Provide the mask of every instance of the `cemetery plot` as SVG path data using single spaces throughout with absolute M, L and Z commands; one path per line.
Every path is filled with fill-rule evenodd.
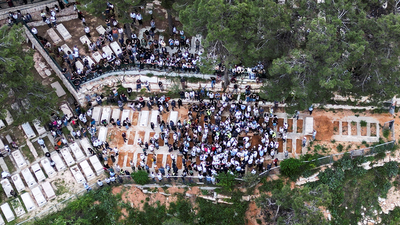
M 89 163 L 85 160 L 80 163 L 80 168 L 81 166 L 82 170 L 84 173 L 88 181 L 95 179 L 95 174 L 94 174 L 92 169 L 90 168 Z
M 48 200 L 54 199 L 56 196 L 53 188 L 49 182 L 46 181 L 41 184 L 41 185 L 44 192 L 47 197 Z
M 51 155 L 51 159 L 55 162 L 55 165 L 57 169 L 58 172 L 62 171 L 66 169 L 66 167 L 63 161 L 57 152 L 53 152 Z
M 13 182 L 15 187 L 16 187 L 16 190 L 20 193 L 25 190 L 25 186 L 19 174 L 16 174 L 11 177 L 11 178 Z
M 68 167 L 73 166 L 71 165 L 75 164 L 75 161 L 72 156 L 67 146 L 66 148 L 64 148 L 60 151 Z
M 65 40 L 67 40 L 73 37 L 71 35 L 68 31 L 63 24 L 62 25 L 61 23 L 57 25 L 57 29 L 60 34 L 63 38 Z
M 36 135 L 29 123 L 28 122 L 21 125 L 26 136 L 30 139 L 34 138 L 35 136 L 36 138 Z
M 43 158 L 45 159 L 41 160 L 41 163 L 45 171 L 45 172 L 49 178 L 51 178 L 55 176 L 56 175 L 56 171 L 54 169 L 50 164 L 50 162 L 47 158 Z
M 31 192 L 37 203 L 39 207 L 40 207 L 46 204 L 47 202 L 40 188 L 40 186 L 38 186 L 36 187 L 31 189 Z
M 29 188 L 31 188 L 38 184 L 37 183 L 30 170 L 28 169 L 30 168 L 25 168 L 25 169 L 21 171 L 21 173 L 23 177 Z
M 84 184 L 86 181 L 83 175 L 79 169 L 77 165 L 74 166 L 70 168 L 70 169 L 75 179 L 78 183 L 80 183 Z
M 36 207 L 36 206 L 33 201 L 29 193 L 23 193 L 21 196 L 23 202 L 28 212 L 33 211 Z
M 20 169 L 27 165 L 27 164 L 21 152 L 19 151 L 21 150 L 17 150 L 11 153 L 18 168 L 20 168 Z
M 12 186 L 8 179 L 2 179 L 4 180 L 0 180 L 2 181 L 0 182 L 5 193 L 7 197 L 11 197 L 12 195 L 11 196 L 10 192 L 15 190 L 13 188 Z
M 34 173 L 36 178 L 38 181 L 39 182 L 40 182 L 46 179 L 46 178 L 41 168 L 38 163 L 34 163 L 36 164 L 32 164 L 31 168 L 33 172 Z
M 8 223 L 9 222 L 10 222 L 14 220 L 15 218 L 14 214 L 11 209 L 11 208 L 8 203 L 6 203 L 0 206 L 0 207 Z M 0 215 L 2 222 L 3 225 L 4 223 L 3 218 Z
M 99 176 L 100 176 L 104 171 L 103 167 L 98 158 L 95 154 L 93 157 L 92 155 L 89 159 L 90 162 L 98 177 Z
M 74 155 L 77 162 L 81 161 L 85 159 L 85 155 L 84 154 L 77 143 L 75 142 L 70 145 L 70 147 Z

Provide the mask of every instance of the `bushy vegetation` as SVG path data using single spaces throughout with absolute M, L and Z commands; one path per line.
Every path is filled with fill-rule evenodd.
M 138 171 L 131 174 L 131 176 L 137 184 L 144 185 L 148 183 L 149 183 L 149 179 L 148 174 L 146 171 L 142 170 L 138 170 Z

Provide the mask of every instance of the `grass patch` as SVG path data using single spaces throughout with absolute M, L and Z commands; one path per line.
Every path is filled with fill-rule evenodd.
M 353 121 L 351 121 L 351 125 L 353 125 L 353 126 L 357 124 L 357 122 Z
M 31 164 L 33 162 L 35 161 L 35 158 L 27 145 L 23 146 L 21 149 L 23 154 Z M 41 151 L 40 145 L 39 148 Z
M 361 127 L 366 127 L 367 126 L 367 122 L 365 120 L 361 120 L 360 123 Z
M 339 144 L 337 147 L 338 152 L 342 152 L 344 147 L 342 144 Z
M 54 151 L 54 147 L 48 136 L 45 136 L 43 139 L 47 148 L 49 151 L 50 152 Z
M 66 134 L 64 135 L 69 135 L 70 133 L 70 132 L 67 127 L 62 127 L 62 133 Z
M 65 181 L 60 179 L 56 181 L 55 180 L 54 184 L 56 187 L 55 194 L 58 195 L 56 196 L 61 195 L 68 192 L 68 190 L 65 185 Z
M 10 173 L 12 173 L 16 171 L 16 169 L 13 163 L 11 158 L 10 157 L 12 156 L 7 156 L 9 157 L 5 157 L 3 158 L 5 162 Z
M 38 154 L 38 157 L 43 157 L 44 155 L 44 153 L 41 147 L 38 143 L 37 141 L 36 141 L 32 143 Z
M 383 129 L 382 134 L 383 132 L 383 136 L 387 139 L 389 138 L 390 133 L 390 129 L 385 129 L 387 128 Z

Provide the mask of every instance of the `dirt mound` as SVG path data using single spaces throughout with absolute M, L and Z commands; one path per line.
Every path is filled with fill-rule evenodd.
M 314 117 L 314 129 L 317 130 L 316 140 L 328 141 L 332 139 L 333 134 L 334 130 L 334 126 L 333 122 L 329 117 L 325 116 L 316 116 L 318 117 Z

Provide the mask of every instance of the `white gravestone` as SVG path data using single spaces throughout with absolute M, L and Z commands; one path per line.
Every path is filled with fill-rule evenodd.
M 91 42 L 87 36 L 85 35 L 81 37 L 80 36 L 80 40 L 83 46 L 85 43 L 89 46 L 91 43 Z
M 11 125 L 13 122 L 14 121 L 12 116 L 10 112 L 7 110 L 6 111 L 7 115 L 6 116 L 6 123 L 9 125 Z
M 31 165 L 31 168 L 38 182 L 44 181 L 46 178 L 39 164 L 37 163 L 35 163 Z
M 171 111 L 170 116 L 170 121 L 173 121 L 175 125 L 176 125 L 178 118 L 178 112 L 176 111 Z
M 60 156 L 57 152 L 53 152 L 51 155 L 51 159 L 55 162 L 55 166 L 56 166 L 58 172 L 62 171 L 66 169 L 66 167 L 63 161 Z
M 70 169 L 74 177 L 77 182 L 78 183 L 82 183 L 82 184 L 86 183 L 86 181 L 78 166 L 76 165 L 70 168 Z
M 2 179 L 1 182 L 2 187 L 7 197 L 11 197 L 12 195 L 10 193 L 11 191 L 15 191 L 14 190 L 11 184 L 8 179 Z
M 26 188 L 19 174 L 14 174 L 16 175 L 11 176 L 11 178 L 17 191 L 20 193 L 26 189 Z
M 4 124 L 3 120 L 0 119 L 0 129 L 4 128 L 5 126 L 6 128 L 5 122 Z
M 33 123 L 36 130 L 38 132 L 39 136 L 47 132 L 43 126 L 42 127 L 39 120 L 34 120 Z
M 36 187 L 31 189 L 31 192 L 37 203 L 39 207 L 41 207 L 47 203 L 47 202 L 40 188 L 40 186 L 38 186 Z
M 27 164 L 21 152 L 19 151 L 21 150 L 17 150 L 11 153 L 12 157 L 13 155 L 14 160 L 16 163 L 18 168 L 20 168 L 20 169 L 27 165 Z
M 57 96 L 60 97 L 64 96 L 66 93 L 65 91 L 62 87 L 58 81 L 53 83 L 52 82 L 51 86 L 54 90 L 55 89 Z
M 141 111 L 140 116 L 140 126 L 148 126 L 148 123 L 149 111 Z
M 305 120 L 305 133 L 306 135 L 310 135 L 312 134 L 314 129 L 313 126 L 314 122 L 313 124 L 313 117 L 306 117 Z
M 108 56 L 111 56 L 113 52 L 112 51 L 110 47 L 106 45 L 107 46 L 102 47 L 102 51 L 106 53 L 107 53 Z
M 45 171 L 45 172 L 49 178 L 51 178 L 55 176 L 56 175 L 56 171 L 54 169 L 50 164 L 50 163 L 49 159 L 45 158 L 42 161 L 41 159 L 41 163 Z
M 110 46 L 114 52 L 117 57 L 121 52 L 122 54 L 122 51 L 119 45 L 115 40 L 114 42 L 110 43 Z
M 7 221 L 8 222 L 10 222 L 14 220 L 15 218 L 14 214 L 11 209 L 11 208 L 8 203 L 6 203 L 0 206 L 0 207 L 3 213 L 4 214 Z
M 55 45 L 56 43 L 56 45 L 62 41 L 62 40 L 58 35 L 53 28 L 51 28 L 47 30 L 47 32 L 50 37 L 54 43 Z
M 21 195 L 22 200 L 28 212 L 33 211 L 36 207 L 36 206 L 33 201 L 29 193 L 25 193 Z
M 28 122 L 23 124 L 22 123 L 22 127 L 24 131 L 24 132 L 29 139 L 36 137 L 36 135 L 31 126 Z
M 80 61 L 77 61 L 75 62 L 77 69 L 83 70 L 84 66 L 83 65 Z
M 60 107 L 60 108 L 63 113 L 63 115 L 67 115 L 70 119 L 71 118 L 73 117 L 73 113 L 69 106 L 65 103 L 64 105 L 63 103 Z
M 61 46 L 63 50 L 64 53 L 67 54 L 69 53 L 67 52 L 71 52 L 72 55 L 73 51 L 69 48 L 67 44 L 65 44 Z
M 100 53 L 98 52 L 96 52 L 92 54 L 92 56 L 97 63 L 99 63 L 102 59 L 102 57 Z
M 60 34 L 63 38 L 65 40 L 67 40 L 73 37 L 71 35 L 68 31 L 63 24 L 62 25 L 61 23 L 57 25 L 57 29 Z
M 61 151 L 60 151 L 65 161 L 67 166 L 69 167 L 73 165 L 74 163 L 75 165 L 75 161 L 72 156 L 68 147 L 63 148 Z
M 111 118 L 114 119 L 115 123 L 117 120 L 118 119 L 120 119 L 121 111 L 120 109 L 116 108 L 114 108 L 112 112 L 112 114 Z
M 89 138 L 82 138 L 84 139 L 80 140 L 80 144 L 85 153 L 88 157 L 92 155 L 91 154 L 89 150 L 89 148 L 93 149 L 93 148 L 88 139 Z
M 124 109 L 122 113 L 121 120 L 120 118 L 121 122 L 122 125 L 122 121 L 126 120 L 127 117 L 130 121 L 131 119 L 131 115 L 130 117 L 131 113 L 131 110 L 129 109 Z
M 85 156 L 78 144 L 76 142 L 72 144 L 71 143 L 70 147 L 74 155 L 77 162 L 79 162 L 85 159 Z
M 102 109 L 101 107 L 94 107 L 92 115 L 92 117 L 96 122 L 97 126 L 100 122 L 100 121 Z
M 101 121 L 103 121 L 105 119 L 107 122 L 107 124 L 110 120 L 111 112 L 111 108 L 107 107 L 104 107 L 103 110 L 101 118 L 100 122 Z
M 103 142 L 105 142 L 107 138 L 107 133 L 108 129 L 106 127 L 102 126 L 101 128 L 100 126 L 99 132 L 98 139 Z
M 49 182 L 47 181 L 46 181 L 41 184 L 41 185 L 44 192 L 48 200 L 54 199 L 56 196 L 56 195 L 53 188 Z
M 104 173 L 104 168 L 100 162 L 97 156 L 96 155 L 89 157 L 89 160 L 95 171 L 97 175 L 98 176 L 99 176 Z
M 103 35 L 106 31 L 102 25 L 101 25 L 97 27 L 96 28 L 97 32 L 101 35 Z
M 28 169 L 30 168 L 26 168 L 22 170 L 21 173 L 23 177 L 29 188 L 31 188 L 38 184 L 37 183 L 30 170 Z
M 84 58 L 83 56 L 83 60 L 84 62 L 86 58 L 87 59 L 90 67 L 92 67 L 93 63 L 94 65 L 95 63 L 89 56 L 85 56 Z
M 80 166 L 88 181 L 95 179 L 96 177 L 88 162 L 86 161 L 88 160 L 85 160 L 80 163 Z
M 153 122 L 156 128 L 157 126 L 158 128 L 157 116 L 159 115 L 159 111 L 155 110 L 152 110 L 151 115 L 150 123 Z

